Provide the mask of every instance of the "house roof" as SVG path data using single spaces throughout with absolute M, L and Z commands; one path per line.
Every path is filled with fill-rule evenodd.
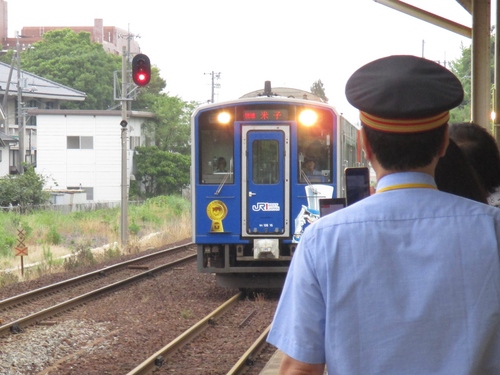
M 22 86 L 22 93 L 23 97 L 30 98 L 56 99 L 61 100 L 81 101 L 85 100 L 86 95 L 85 93 L 57 83 L 28 72 L 21 70 L 20 75 L 20 79 Z M 17 95 L 18 87 L 17 69 L 14 67 L 11 73 L 11 66 L 7 64 L 0 62 L 0 94 L 5 94 L 9 77 L 10 74 L 11 76 L 10 84 L 8 90 L 8 95 L 11 96 Z
M 28 109 L 28 115 L 37 115 L 35 116 L 44 115 L 73 116 L 113 116 L 115 117 L 122 116 L 122 110 L 67 110 L 45 109 Z M 155 118 L 156 114 L 151 112 L 139 111 L 127 111 L 127 117 L 132 118 Z
M 2 132 L 0 132 L 0 146 L 2 147 L 6 147 L 11 143 L 18 143 L 18 139 L 10 136 Z

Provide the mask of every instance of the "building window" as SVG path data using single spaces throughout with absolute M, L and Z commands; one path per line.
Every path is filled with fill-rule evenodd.
M 80 147 L 80 137 L 76 136 L 68 136 L 67 139 L 67 149 L 79 149 Z
M 67 149 L 93 149 L 93 137 L 87 136 L 67 136 Z
M 46 102 L 45 105 L 45 109 L 54 109 L 54 102 Z
M 140 140 L 141 140 L 140 136 L 130 136 L 130 150 L 134 150 L 136 147 L 140 147 Z
M 93 137 L 86 136 L 82 136 L 81 138 L 80 136 L 80 143 L 81 149 L 93 149 Z
M 38 102 L 35 100 L 29 100 L 27 103 L 27 107 L 24 108 L 23 114 L 24 118 L 23 121 L 25 121 L 26 125 L 36 126 L 36 121 L 37 117 L 32 115 L 26 115 L 27 111 L 24 110 L 37 109 L 38 107 Z

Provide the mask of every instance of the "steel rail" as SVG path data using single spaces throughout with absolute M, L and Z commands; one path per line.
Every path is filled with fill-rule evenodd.
M 196 257 L 196 253 L 188 256 L 154 268 L 114 283 L 76 297 L 20 319 L 16 320 L 0 326 L 0 336 L 4 335 L 10 331 L 14 332 L 19 330 L 23 327 L 29 326 L 48 318 L 68 310 L 74 307 L 82 304 L 98 296 L 137 281 L 152 274 L 174 266 L 186 261 L 190 260 Z
M 226 375 L 238 375 L 243 374 L 246 368 L 252 365 L 254 360 L 258 354 L 266 344 L 266 340 L 269 332 L 271 328 L 271 323 L 251 346 L 242 356 L 237 362 L 229 371 Z
M 182 334 L 147 359 L 142 363 L 128 373 L 127 375 L 142 375 L 151 374 L 156 370 L 163 365 L 165 358 L 171 355 L 181 347 L 190 341 L 208 327 L 214 319 L 219 317 L 240 300 L 243 294 L 241 291 L 224 303 Z
M 43 294 L 47 294 L 55 290 L 67 287 L 76 284 L 86 282 L 110 272 L 116 272 L 119 268 L 123 268 L 129 265 L 149 260 L 166 254 L 172 252 L 180 250 L 185 247 L 193 246 L 193 243 L 189 243 L 184 245 L 166 249 L 122 262 L 110 266 L 69 279 L 43 287 L 18 295 L 5 299 L 0 301 L 0 311 L 10 308 L 12 306 L 17 305 Z

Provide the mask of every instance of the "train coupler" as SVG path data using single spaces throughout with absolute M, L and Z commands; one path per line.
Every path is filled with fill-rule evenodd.
M 254 246 L 253 251 L 254 255 L 254 259 L 279 259 L 279 239 L 254 239 Z

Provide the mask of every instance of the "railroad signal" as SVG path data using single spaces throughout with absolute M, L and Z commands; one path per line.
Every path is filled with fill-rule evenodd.
M 135 84 L 139 86 L 143 86 L 147 85 L 150 81 L 151 77 L 151 68 L 150 61 L 148 56 L 144 54 L 138 54 L 133 58 L 132 63 L 132 77 Z

